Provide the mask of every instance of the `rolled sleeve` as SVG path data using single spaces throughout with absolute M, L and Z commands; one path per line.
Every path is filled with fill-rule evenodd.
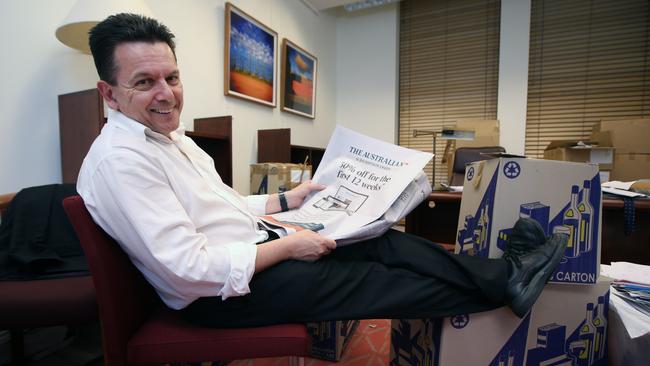
M 248 209 L 255 215 L 266 215 L 266 203 L 270 197 L 267 193 L 263 195 L 254 195 L 246 196 L 245 198 L 247 205 Z
M 253 276 L 255 269 L 255 265 L 257 250 L 256 245 L 231 245 L 227 246 L 230 257 L 230 271 L 222 288 L 218 295 L 224 300 L 230 297 L 237 296 L 241 296 L 250 293 L 249 283 Z

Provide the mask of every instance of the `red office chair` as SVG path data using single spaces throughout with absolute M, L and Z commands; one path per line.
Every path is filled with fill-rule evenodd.
M 103 335 L 105 366 L 121 365 L 180 363 L 208 361 L 224 361 L 247 358 L 294 356 L 306 356 L 308 351 L 308 337 L 305 325 L 292 324 L 261 327 L 256 328 L 218 329 L 198 327 L 184 321 L 173 311 L 168 309 L 115 241 L 96 225 L 79 196 L 65 198 L 63 205 L 78 236 L 87 258 L 95 286 Z M 293 358 L 289 361 L 302 363 L 302 359 Z

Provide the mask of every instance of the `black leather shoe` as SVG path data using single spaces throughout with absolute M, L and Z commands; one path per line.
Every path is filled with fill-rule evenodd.
M 568 236 L 565 234 L 553 234 L 545 243 L 536 249 L 529 253 L 521 256 L 516 256 L 512 255 L 505 258 L 509 266 L 509 278 L 505 293 L 505 302 L 510 307 L 514 314 L 521 318 L 525 316 L 533 305 L 541 293 L 545 285 L 562 258 L 568 241 Z
M 520 257 L 529 253 L 542 246 L 546 241 L 546 237 L 543 229 L 539 223 L 535 220 L 530 218 L 520 218 L 515 224 L 513 228 L 503 255 L 504 258 L 513 257 Z

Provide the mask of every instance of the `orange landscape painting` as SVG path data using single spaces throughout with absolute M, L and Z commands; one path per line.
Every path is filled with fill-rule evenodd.
M 275 97 L 276 73 L 276 48 L 277 34 L 252 18 L 231 4 L 227 2 L 226 31 L 228 42 L 226 49 L 225 88 L 226 95 L 230 95 L 240 97 L 274 107 L 276 103 Z
M 235 91 L 241 94 L 244 94 L 251 97 L 269 102 L 273 102 L 273 89 L 272 85 L 262 80 L 246 74 L 235 71 L 230 71 L 230 84 L 231 90 Z
M 311 118 L 315 118 L 315 106 L 316 68 L 317 62 L 316 58 L 285 39 L 283 43 L 284 60 L 283 71 L 283 110 L 302 115 Z

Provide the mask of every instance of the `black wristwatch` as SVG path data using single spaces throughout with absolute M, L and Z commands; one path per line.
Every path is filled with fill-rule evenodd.
M 285 212 L 289 210 L 289 209 L 286 197 L 284 191 L 283 193 L 279 193 L 278 196 L 281 209 L 282 212 Z

